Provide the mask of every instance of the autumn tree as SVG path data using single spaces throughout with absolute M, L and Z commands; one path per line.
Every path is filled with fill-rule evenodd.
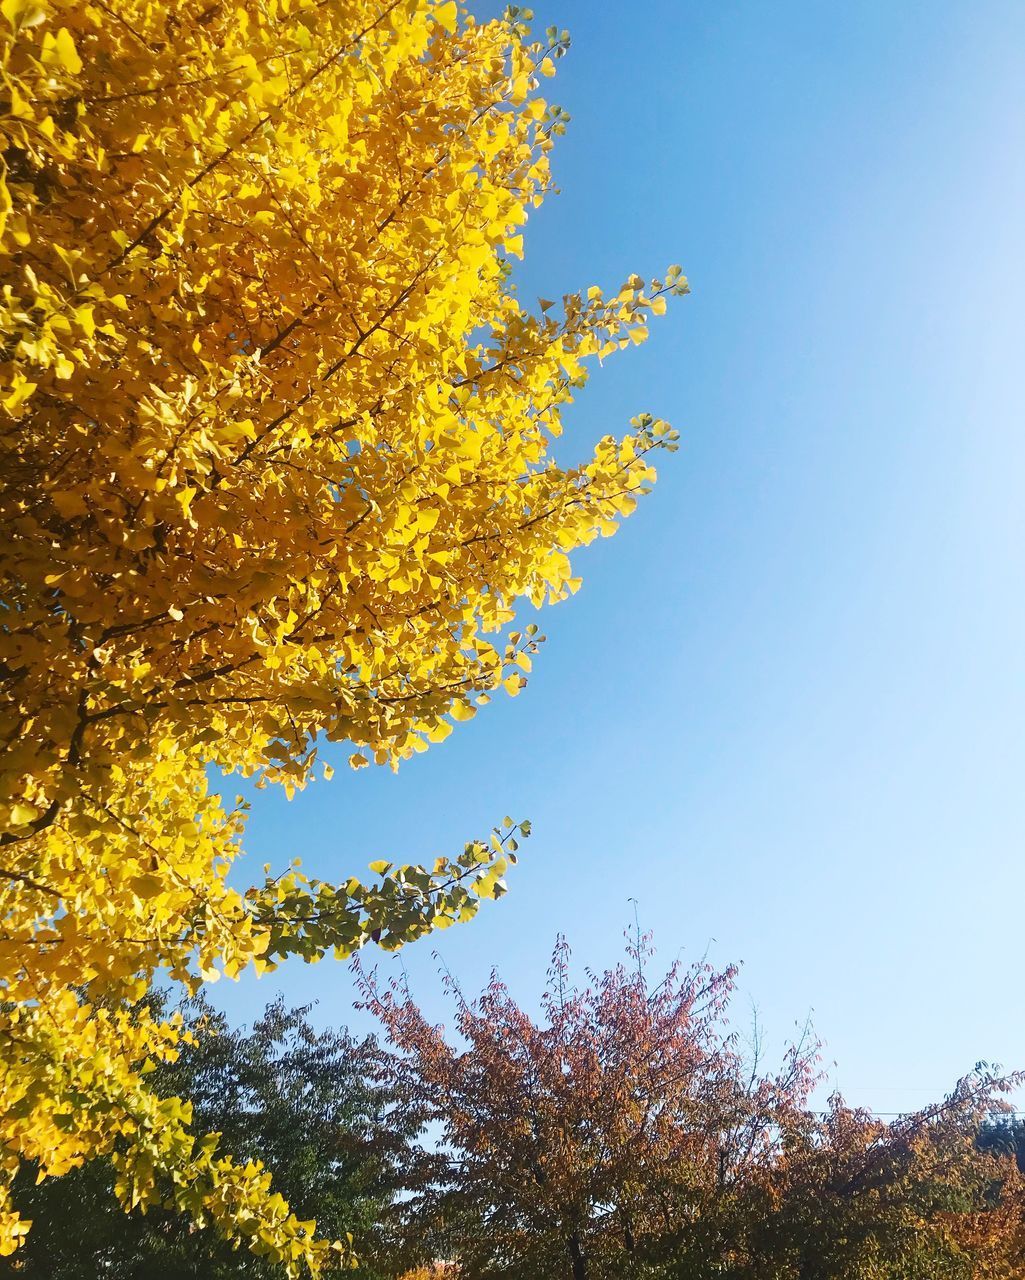
M 891 1280 L 926 1277 L 932 1280 L 1015 1280 L 1025 1268 L 1025 1201 L 1022 1181 L 1012 1159 L 980 1151 L 976 1139 L 981 1121 L 1006 1109 L 1005 1093 L 1021 1082 L 1019 1077 L 1002 1078 L 980 1067 L 961 1080 L 947 1098 L 920 1111 L 887 1121 L 832 1096 L 824 1113 L 809 1110 L 791 1115 L 758 1179 L 749 1182 L 713 1216 L 712 1231 L 685 1229 L 670 1248 L 671 1264 L 658 1272 L 669 1280 L 687 1280 L 718 1254 L 721 1275 L 736 1280 Z
M 622 439 L 604 435 L 577 466 L 552 460 L 562 410 L 585 380 L 587 362 L 645 338 L 647 319 L 687 286 L 681 274 L 526 305 L 511 282 L 526 216 L 549 191 L 549 150 L 565 119 L 536 94 L 567 42 L 563 32 L 533 39 L 522 11 L 480 24 L 446 0 L 2 0 L 0 463 L 0 842 L 0 1253 L 14 1250 L 27 1229 L 5 1190 L 24 1159 L 53 1177 L 97 1156 L 115 1162 L 117 1195 L 129 1207 L 168 1201 L 297 1271 L 322 1266 L 330 1252 L 270 1189 L 267 1172 L 192 1134 L 189 1104 L 153 1093 L 144 1068 L 174 1055 L 182 1030 L 139 1004 L 158 973 L 189 985 L 296 955 L 348 954 L 371 938 L 391 947 L 473 913 L 479 898 L 500 892 L 514 831 L 426 867 L 374 864 L 372 882 L 312 883 L 294 871 L 241 892 L 228 883 L 246 815 L 210 787 L 218 770 L 296 789 L 313 777 L 318 740 L 348 743 L 352 764 L 395 763 L 443 738 L 496 690 L 519 691 L 537 645 L 535 628 L 510 632 L 516 601 L 554 602 L 576 588 L 568 553 L 614 528 L 652 481 L 651 453 L 675 439 L 664 422 L 642 415 Z
M 538 1021 L 521 1009 L 496 974 L 479 998 L 469 1003 L 450 977 L 445 981 L 455 1001 L 455 1044 L 429 1023 L 401 985 L 380 990 L 372 976 L 361 976 L 365 1001 L 381 1020 L 398 1054 L 393 1070 L 399 1088 L 429 1133 L 440 1128 L 441 1143 L 424 1148 L 405 1208 L 410 1248 L 422 1238 L 437 1256 L 456 1258 L 465 1277 L 515 1276 L 588 1278 L 647 1274 L 687 1222 L 700 1220 L 737 1186 L 758 1178 L 776 1135 L 804 1106 L 815 1075 L 815 1045 L 804 1040 L 790 1049 L 778 1073 L 760 1073 L 739 1051 L 723 1020 L 736 970 L 674 965 L 659 982 L 649 981 L 645 941 L 631 943 L 627 961 L 578 989 L 572 986 L 567 944 L 556 946 Z
M 529 1276 L 536 1280 L 690 1280 L 697 1275 L 752 1280 L 902 1280 L 927 1276 L 949 1280 L 1012 1280 L 1025 1266 L 1022 1187 L 1012 1160 L 982 1153 L 975 1142 L 980 1121 L 1017 1082 L 980 1071 L 966 1078 L 942 1104 L 888 1124 L 833 1098 L 825 1116 L 813 1110 L 809 1093 L 818 1079 L 816 1043 L 806 1034 L 786 1052 L 781 1068 L 767 1073 L 730 1030 L 726 1017 L 735 971 L 674 965 L 660 980 L 652 979 L 642 939 L 634 941 L 625 963 L 574 988 L 564 941 L 556 948 L 538 1020 L 522 1010 L 496 975 L 472 1003 L 446 978 L 455 1006 L 453 1038 L 427 1020 L 400 983 L 381 989 L 373 976 L 362 973 L 363 997 L 382 1022 L 396 1051 L 391 1076 L 425 1138 L 419 1158 L 410 1164 L 409 1196 L 397 1202 L 409 1263 L 453 1259 L 463 1280 Z

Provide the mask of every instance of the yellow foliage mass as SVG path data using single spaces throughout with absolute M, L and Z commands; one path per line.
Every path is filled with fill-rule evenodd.
M 585 379 L 585 361 L 641 340 L 667 294 L 687 290 L 680 273 L 525 308 L 509 280 L 525 219 L 549 189 L 548 154 L 563 117 L 535 94 L 563 42 L 537 42 L 517 16 L 479 24 L 447 0 L 2 0 L 0 465 L 0 841 L 0 1253 L 12 1253 L 25 1230 L 5 1189 L 22 1159 L 35 1159 L 46 1177 L 98 1156 L 112 1156 L 125 1204 L 172 1203 L 299 1273 L 333 1256 L 309 1223 L 296 1222 L 259 1166 L 239 1166 L 189 1130 L 188 1104 L 157 1100 L 145 1086 L 147 1063 L 175 1052 L 177 1026 L 155 1023 L 137 1003 L 161 972 L 190 985 L 297 955 L 347 954 L 371 938 L 391 947 L 473 913 L 479 898 L 501 892 L 515 827 L 429 868 L 376 866 L 377 882 L 327 886 L 294 872 L 241 893 L 226 884 L 245 818 L 208 788 L 211 768 L 300 788 L 312 775 L 318 738 L 351 744 L 353 763 L 395 763 L 443 737 L 500 686 L 518 693 L 537 641 L 508 631 L 516 600 L 557 601 L 576 587 L 567 552 L 613 530 L 654 477 L 649 455 L 676 439 L 665 423 L 641 416 L 624 439 L 603 438 L 579 466 L 552 460 L 562 410 Z

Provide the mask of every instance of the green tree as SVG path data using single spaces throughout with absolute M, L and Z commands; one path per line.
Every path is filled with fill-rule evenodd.
M 349 1233 L 363 1261 L 360 1276 L 378 1276 L 369 1258 L 377 1251 L 381 1213 L 400 1185 L 406 1135 L 394 1116 L 383 1123 L 391 1101 L 389 1090 L 376 1082 L 377 1046 L 371 1037 L 360 1042 L 341 1030 L 314 1031 L 305 1008 L 287 1008 L 279 998 L 248 1031 L 234 1030 L 202 1000 L 187 1007 L 187 1026 L 204 1032 L 185 1045 L 177 1062 L 158 1065 L 150 1078 L 159 1095 L 191 1097 L 198 1127 L 223 1134 L 223 1141 L 242 1160 L 262 1160 L 274 1171 L 274 1185 L 301 1218 L 315 1218 L 319 1232 L 344 1240 Z M 35 1186 L 34 1170 L 23 1168 L 14 1185 L 15 1204 L 35 1224 L 17 1257 L 1 1262 L 2 1272 L 29 1280 L 201 1280 L 225 1280 L 229 1277 L 281 1278 L 280 1267 L 232 1246 L 211 1227 L 199 1228 L 179 1214 L 157 1208 L 125 1214 L 111 1193 L 115 1174 L 107 1162 L 97 1161 Z
M 980 1128 L 977 1141 L 980 1150 L 993 1152 L 1004 1155 L 1013 1155 L 1020 1172 L 1025 1173 L 1025 1119 L 1015 1113 L 987 1120 Z

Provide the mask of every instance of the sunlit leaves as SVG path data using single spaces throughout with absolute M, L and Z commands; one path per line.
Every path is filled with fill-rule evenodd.
M 0 560 L 2 567 L 0 758 L 2 1033 L 33 1047 L 0 1066 L 0 1099 L 22 1109 L 23 1121 L 0 1121 L 7 1173 L 31 1148 L 50 1174 L 107 1149 L 112 1113 L 123 1117 L 124 1196 L 147 1195 L 146 1167 L 177 1170 L 181 1207 L 245 1236 L 296 1272 L 324 1255 L 264 1184 L 191 1143 L 182 1117 L 139 1120 L 148 1102 L 140 1065 L 175 1042 L 143 1023 L 107 1048 L 114 1098 L 71 1084 L 56 1104 L 60 1075 L 87 1060 L 92 1010 L 136 1002 L 159 973 L 191 986 L 296 955 L 346 954 L 370 940 L 393 947 L 471 915 L 481 899 L 500 895 L 513 840 L 475 844 L 435 868 L 389 867 L 375 884 L 326 885 L 293 872 L 246 892 L 228 885 L 246 814 L 210 790 L 217 769 L 297 791 L 314 776 L 320 741 L 342 742 L 353 766 L 398 763 L 442 740 L 497 693 L 523 689 L 540 637 L 509 634 L 518 601 L 557 602 L 578 588 L 570 554 L 616 526 L 653 482 L 652 454 L 676 441 L 666 424 L 646 416 L 564 467 L 551 458 L 563 413 L 595 361 L 641 339 L 667 296 L 687 290 L 679 272 L 527 308 L 510 284 L 528 216 L 550 190 L 548 154 L 566 119 L 536 92 L 568 44 L 565 32 L 534 40 L 526 11 L 477 25 L 448 0 L 263 0 L 59 5 L 3 0 L 4 90 L 0 233 L 7 263 L 0 303 Z M 12 1247 L 22 1228 L 8 1214 L 0 1238 Z

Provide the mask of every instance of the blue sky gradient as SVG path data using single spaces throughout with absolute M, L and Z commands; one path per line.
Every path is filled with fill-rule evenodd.
M 472 991 L 495 963 L 525 1004 L 537 999 L 556 933 L 567 933 L 580 966 L 614 962 L 636 901 L 662 955 L 744 962 L 735 1021 L 746 1027 L 752 1002 L 776 1045 L 811 1011 L 837 1083 L 851 1100 L 889 1113 L 927 1103 L 980 1059 L 1025 1067 L 1021 945 L 1025 874 L 1025 391 L 1025 74 L 1025 7 L 1017 0 L 864 0 L 837 6 L 805 0 L 648 0 L 631 5 L 544 0 L 534 25 L 569 27 L 574 45 L 546 90 L 574 119 L 553 160 L 561 194 L 531 218 L 520 290 L 548 296 L 682 263 L 695 291 L 652 326 L 651 342 L 606 364 L 572 410 L 563 456 L 576 456 L 642 409 L 670 419 L 684 434 L 680 452 L 661 463 L 659 485 L 617 536 L 579 555 L 582 592 L 543 616 L 548 640 L 524 694 L 497 702 L 400 773 L 343 771 L 290 802 L 268 790 L 255 797 L 244 875 L 298 855 L 312 874 L 346 877 L 377 857 L 414 861 L 453 850 L 509 813 L 535 824 L 507 897 L 474 920 L 402 953 L 415 995 L 441 1016 L 433 948 Z M 215 1002 L 245 1020 L 280 988 L 291 1001 L 318 1000 L 317 1020 L 358 1025 L 348 969 L 328 961 L 213 989 Z

